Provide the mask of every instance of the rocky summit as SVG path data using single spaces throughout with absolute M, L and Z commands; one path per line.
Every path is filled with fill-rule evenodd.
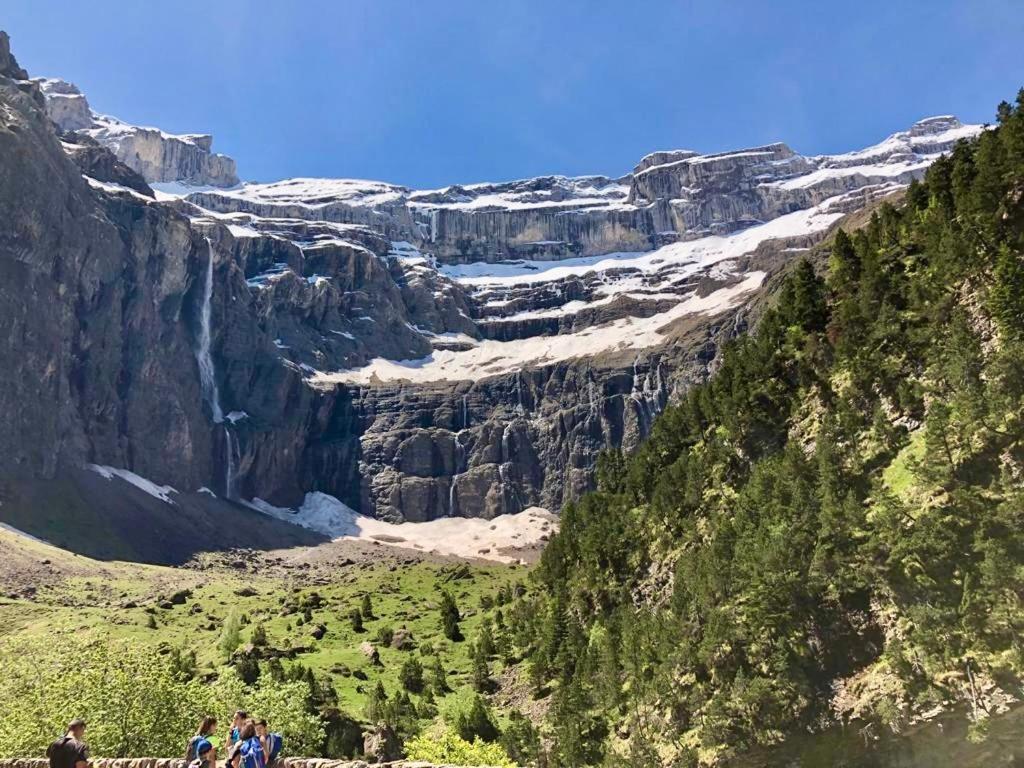
M 455 516 L 489 518 L 539 507 L 554 511 L 592 486 L 597 457 L 607 446 L 635 447 L 664 405 L 714 369 L 721 342 L 741 330 L 780 267 L 822 239 L 845 216 L 902 189 L 956 142 L 981 130 L 949 116 L 925 119 L 875 145 L 842 155 L 804 156 L 781 143 L 713 155 L 688 150 L 654 151 L 623 176 L 554 177 L 419 190 L 375 181 L 300 178 L 267 183 L 239 182 L 233 159 L 213 153 L 209 134 L 174 135 L 96 114 L 78 88 L 62 80 L 31 77 L 16 64 L 4 35 L 0 45 L 0 314 L 0 449 L 9 460 L 0 500 L 13 498 L 24 483 L 52 482 L 89 466 L 121 473 L 138 487 L 188 491 L 295 512 L 294 520 L 331 536 L 337 525 L 303 502 L 313 492 L 336 498 L 348 512 L 400 523 Z

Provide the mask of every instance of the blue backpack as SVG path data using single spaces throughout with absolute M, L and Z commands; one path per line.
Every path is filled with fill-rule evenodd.
M 283 744 L 283 738 L 281 734 L 277 733 L 270 733 L 267 737 L 268 745 L 270 752 L 268 759 L 268 763 L 274 762 L 280 755 Z
M 198 758 L 203 751 L 204 746 L 211 748 L 212 746 L 205 736 L 201 735 L 196 735 L 190 739 L 187 750 L 187 760 L 190 762 Z
M 240 768 L 266 768 L 266 759 L 259 738 L 251 738 L 242 743 L 240 750 L 241 760 Z

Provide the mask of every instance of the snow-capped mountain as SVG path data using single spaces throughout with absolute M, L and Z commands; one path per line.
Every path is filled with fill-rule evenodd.
M 6 413 L 0 448 L 43 476 L 75 461 L 124 468 L 160 484 L 281 506 L 297 505 L 307 491 L 327 492 L 360 513 L 396 521 L 418 521 L 453 515 L 490 517 L 538 506 L 554 510 L 591 486 L 596 455 L 608 446 L 634 446 L 669 399 L 708 374 L 721 339 L 744 328 L 747 308 L 774 272 L 818 241 L 845 215 L 903 187 L 957 141 L 981 130 L 950 117 L 929 118 L 866 149 L 841 155 L 803 156 L 783 144 L 709 155 L 687 150 L 655 151 L 624 176 L 551 177 L 420 190 L 369 180 L 292 179 L 270 183 L 236 183 L 233 160 L 210 154 L 209 136 L 174 136 L 96 116 L 78 91 L 62 81 L 30 79 L 10 61 L 0 61 L 3 123 L 21 126 L 0 144 L 0 263 L 14 264 L 39 289 L 0 300 L 0 317 L 33 333 L 9 335 L 0 356 L 23 361 L 20 378 L 0 373 L 3 403 L 32 402 L 26 413 Z M 14 199 L 35 199 L 32 221 Z

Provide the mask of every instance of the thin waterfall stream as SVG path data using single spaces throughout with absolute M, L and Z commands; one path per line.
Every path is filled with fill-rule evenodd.
M 200 377 L 202 395 L 210 409 L 212 422 L 223 425 L 225 445 L 225 496 L 229 499 L 235 498 L 236 466 L 238 445 L 229 423 L 225 421 L 216 379 L 216 371 L 211 352 L 212 338 L 212 307 L 214 260 L 214 251 L 212 241 L 207 237 L 207 261 L 204 278 L 203 295 L 199 318 L 200 322 L 196 355 Z

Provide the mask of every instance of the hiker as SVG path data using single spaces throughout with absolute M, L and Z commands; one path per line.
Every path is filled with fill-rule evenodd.
M 280 755 L 283 743 L 283 737 L 278 733 L 270 733 L 266 719 L 262 719 L 256 722 L 256 727 L 257 735 L 262 745 L 266 764 L 271 767 Z
M 216 732 L 217 718 L 207 714 L 203 719 L 198 728 L 197 732 L 189 741 L 186 750 L 185 758 L 186 764 L 190 764 L 199 757 L 203 753 L 204 749 L 213 749 L 210 737 Z M 212 755 L 208 755 L 207 759 L 215 763 L 216 761 L 216 750 L 214 749 Z
M 227 763 L 228 768 L 266 768 L 267 761 L 260 740 L 257 735 L 255 723 L 251 720 L 246 720 L 240 729 L 238 739 L 234 744 L 228 754 Z
M 88 747 L 84 741 L 86 722 L 81 719 L 75 719 L 69 724 L 63 737 L 55 741 L 48 747 L 47 752 L 50 768 L 88 768 L 89 755 Z
M 215 768 L 216 764 L 216 752 L 211 743 L 205 739 L 201 739 L 197 746 L 196 757 L 187 764 L 187 768 Z
M 243 710 L 236 710 L 232 719 L 227 746 L 230 748 L 239 741 L 241 729 L 249 718 L 247 713 Z

